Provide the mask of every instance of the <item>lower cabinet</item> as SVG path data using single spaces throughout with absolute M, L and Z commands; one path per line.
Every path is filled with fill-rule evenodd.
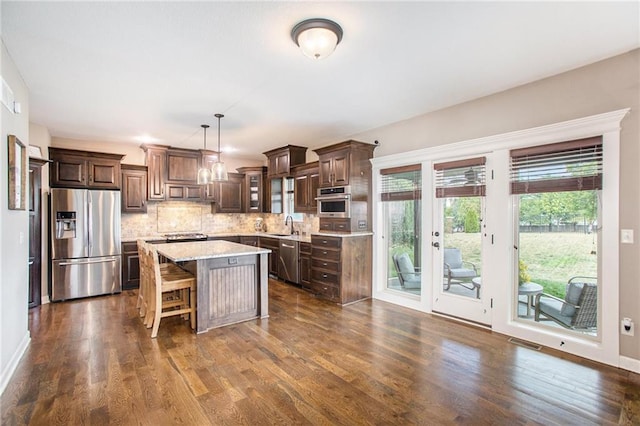
M 137 248 L 137 242 L 123 242 L 121 247 L 122 259 L 122 275 L 121 280 L 123 289 L 130 289 L 139 288 L 140 278 L 140 273 L 139 258 Z
M 300 284 L 308 287 L 311 283 L 311 256 L 312 252 L 311 243 L 301 242 L 299 248 L 299 260 L 300 280 Z
M 255 236 L 240 236 L 240 240 L 239 242 L 240 244 L 252 246 L 257 247 L 259 246 L 259 237 Z
M 268 265 L 269 263 L 268 270 L 269 274 L 276 276 L 278 275 L 279 244 L 279 239 L 270 237 L 262 237 L 262 235 L 259 239 L 259 246 L 262 248 L 266 248 L 271 250 L 271 252 L 268 256 L 269 260 Z
M 350 235 L 342 237 L 319 236 L 313 235 L 311 246 L 311 281 L 308 287 L 319 296 L 340 304 L 346 304 L 371 297 L 372 289 L 372 235 Z

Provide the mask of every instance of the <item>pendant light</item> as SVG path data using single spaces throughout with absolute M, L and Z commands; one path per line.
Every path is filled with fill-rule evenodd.
M 212 171 L 212 181 L 228 181 L 228 174 L 225 166 L 223 162 L 221 162 L 220 134 L 220 119 L 224 117 L 224 115 L 219 113 L 214 115 L 218 120 L 218 155 L 217 160 L 212 166 L 211 173 Z
M 212 171 L 203 164 L 201 168 L 198 170 L 197 179 L 197 184 L 202 185 L 209 184 L 212 180 Z M 210 126 L 206 124 L 202 124 L 201 126 L 204 132 L 204 150 L 206 151 L 207 147 L 206 142 L 206 131 Z

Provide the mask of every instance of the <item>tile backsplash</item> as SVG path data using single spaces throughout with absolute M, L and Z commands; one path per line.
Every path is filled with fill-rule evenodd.
M 266 232 L 283 233 L 288 232 L 288 227 L 284 225 L 285 215 L 265 213 L 235 214 L 211 213 L 211 203 L 181 202 L 170 201 L 172 202 L 148 202 L 146 214 L 134 213 L 123 213 L 121 219 L 121 236 L 123 240 L 129 240 L 141 237 L 159 237 L 164 234 L 183 232 L 201 232 L 207 234 L 239 233 L 254 232 L 256 219 L 262 218 Z M 319 219 L 314 215 L 304 214 L 302 222 L 294 222 L 294 229 L 303 235 L 319 231 Z

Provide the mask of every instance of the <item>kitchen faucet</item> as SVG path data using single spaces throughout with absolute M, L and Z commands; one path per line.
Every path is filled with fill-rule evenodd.
M 289 220 L 290 222 L 290 234 L 293 235 L 294 235 L 293 219 L 291 215 L 287 215 L 285 219 L 285 226 L 289 224 Z

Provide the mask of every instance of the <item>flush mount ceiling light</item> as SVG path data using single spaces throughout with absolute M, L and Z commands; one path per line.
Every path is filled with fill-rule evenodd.
M 322 59 L 330 55 L 341 41 L 343 34 L 342 28 L 336 23 L 330 20 L 322 18 L 314 18 L 300 22 L 292 28 L 291 36 L 293 40 L 301 49 L 304 54 L 313 59 Z
M 223 162 L 221 162 L 220 134 L 220 120 L 225 116 L 219 113 L 214 115 L 218 120 L 218 157 L 216 162 L 212 166 L 211 173 L 212 171 L 212 181 L 228 181 L 228 174 L 225 166 Z
M 197 179 L 197 184 L 202 185 L 209 184 L 212 180 L 212 172 L 210 168 L 204 167 L 204 163 L 203 166 L 198 170 Z M 206 124 L 202 124 L 201 126 L 204 132 L 204 150 L 206 151 L 207 147 L 206 142 L 206 131 L 210 126 Z

